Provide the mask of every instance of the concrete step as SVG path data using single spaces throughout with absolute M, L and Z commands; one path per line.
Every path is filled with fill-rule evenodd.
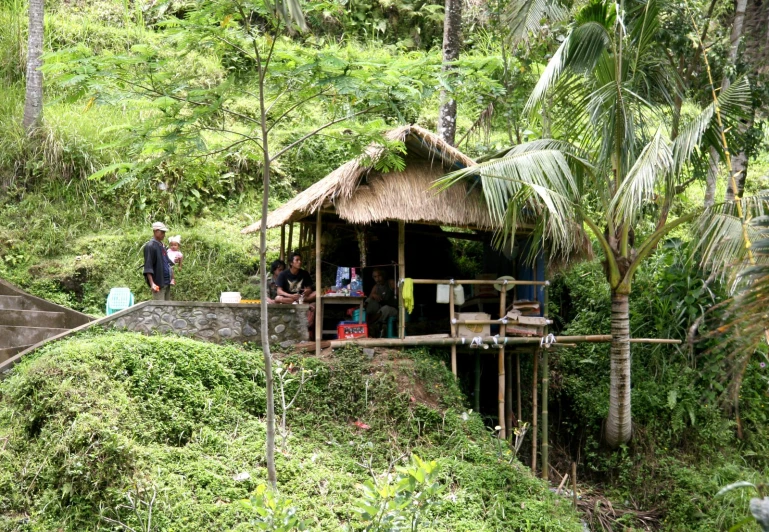
M 6 348 L 0 348 L 0 364 L 20 352 L 32 346 L 28 345 L 23 346 L 12 347 Z
M 31 327 L 9 326 L 0 326 L 0 348 L 4 348 L 35 344 L 53 336 L 63 333 L 69 330 L 65 328 Z
M 14 290 L 10 287 L 2 283 L 0 283 L 0 295 L 19 295 L 17 291 Z
M 31 310 L 0 309 L 0 326 L 46 327 L 61 328 L 65 328 L 66 324 L 66 315 L 62 312 L 58 312 Z
M 21 296 L 0 295 L 0 309 L 11 309 L 20 310 L 24 309 L 25 302 L 24 300 L 25 298 Z

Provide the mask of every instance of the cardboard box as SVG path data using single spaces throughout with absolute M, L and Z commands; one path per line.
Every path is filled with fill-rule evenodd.
M 490 325 L 477 325 L 457 324 L 457 336 L 460 337 L 472 338 L 478 336 L 490 336 Z M 457 313 L 455 317 L 459 320 L 490 320 L 490 315 L 485 313 L 476 312 L 474 313 Z

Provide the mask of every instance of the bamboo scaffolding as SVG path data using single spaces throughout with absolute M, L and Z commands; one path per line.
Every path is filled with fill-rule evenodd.
M 512 428 L 514 424 L 513 419 L 512 403 L 513 399 L 512 394 L 512 358 L 511 353 L 506 353 L 505 357 L 506 365 L 506 371 L 505 375 L 506 379 L 505 388 L 505 419 L 508 430 L 508 441 L 512 441 Z M 480 359 L 476 354 L 476 360 Z
M 542 421 L 541 430 L 542 434 L 541 441 L 541 453 L 542 465 L 541 474 L 543 479 L 548 480 L 549 468 L 549 425 L 548 399 L 549 377 L 549 349 L 546 345 L 542 352 L 542 388 L 541 392 L 542 396 L 541 413 Z
M 550 282 L 548 281 L 532 281 L 510 280 L 499 280 L 474 279 L 470 280 L 454 280 L 453 284 L 472 285 L 496 284 L 518 286 L 516 285 L 527 286 L 549 286 Z M 451 284 L 451 280 L 423 279 L 413 279 L 413 284 Z
M 495 319 L 483 320 L 461 319 L 453 319 L 452 324 L 482 325 L 486 325 L 497 324 L 504 325 L 511 322 L 515 324 L 518 323 L 512 319 Z M 552 324 L 552 320 L 547 320 L 547 324 Z M 500 331 L 500 337 L 504 337 L 504 336 Z
M 282 225 L 281 226 L 281 240 L 279 258 L 281 260 L 285 260 L 286 255 L 285 236 L 286 236 L 285 231 L 285 224 L 284 224 Z
M 516 376 L 516 397 L 517 419 L 517 423 L 520 424 L 521 423 L 522 411 L 521 382 L 520 359 L 520 355 L 516 350 L 515 354 Z
M 398 257 L 399 277 L 401 281 L 405 279 L 405 221 L 400 220 L 398 223 Z M 399 340 L 405 339 L 405 310 L 403 296 L 403 285 L 399 282 L 398 287 L 399 323 Z

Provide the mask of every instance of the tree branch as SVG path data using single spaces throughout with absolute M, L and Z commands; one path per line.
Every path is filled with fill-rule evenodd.
M 374 106 L 355 113 L 351 115 L 336 119 L 327 123 L 322 126 L 317 128 L 303 136 L 301 138 L 278 151 L 275 155 L 271 156 L 270 161 L 271 162 L 275 160 L 287 151 L 293 148 L 308 138 L 333 125 L 350 119 L 362 114 L 367 113 L 379 108 L 378 106 Z
M 609 244 L 598 227 L 592 219 L 585 214 L 581 207 L 577 207 L 577 210 L 595 235 L 605 254 L 609 271 L 609 282 L 612 288 L 616 287 L 619 283 L 619 271 L 614 254 Z
M 284 118 L 291 112 L 305 103 L 311 100 L 320 96 L 325 93 L 330 89 L 325 88 L 320 91 L 309 97 L 295 104 L 290 107 L 285 111 L 267 128 L 268 134 L 274 126 Z M 270 108 L 273 106 L 271 104 Z M 269 109 L 266 111 L 269 112 Z

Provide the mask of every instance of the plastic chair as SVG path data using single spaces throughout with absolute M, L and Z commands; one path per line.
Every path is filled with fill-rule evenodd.
M 106 302 L 106 313 L 108 316 L 117 312 L 133 306 L 134 302 L 134 296 L 128 287 L 118 287 L 111 289 Z

